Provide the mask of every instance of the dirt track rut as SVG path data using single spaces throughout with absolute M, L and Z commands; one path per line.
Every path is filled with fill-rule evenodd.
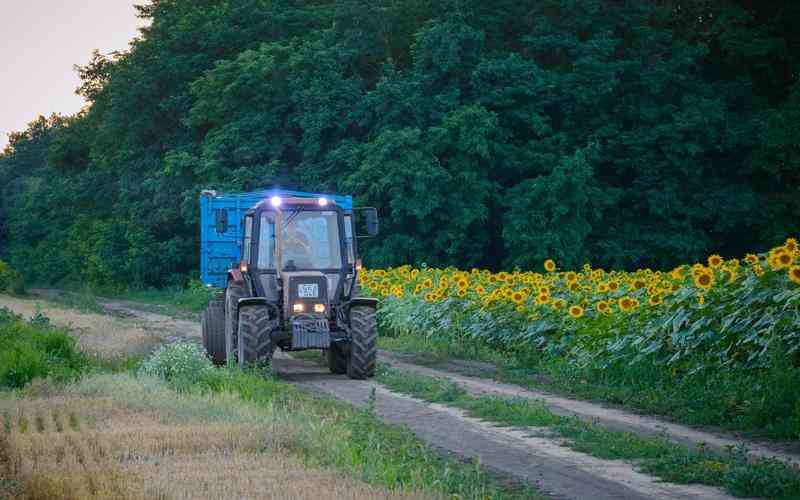
M 359 406 L 367 405 L 374 393 L 374 411 L 386 421 L 407 426 L 429 445 L 462 458 L 478 460 L 483 466 L 517 482 L 530 484 L 555 498 L 584 499 L 721 499 L 730 497 L 712 487 L 664 483 L 638 472 L 633 465 L 622 461 L 598 459 L 563 447 L 560 439 L 549 435 L 542 429 L 516 429 L 501 427 L 467 416 L 459 410 L 441 405 L 432 404 L 390 391 L 374 381 L 353 381 L 344 376 L 332 375 L 323 367 L 312 361 L 296 359 L 279 352 L 273 365 L 281 377 L 293 383 Z M 101 301 L 101 305 L 115 317 L 115 326 L 150 332 L 160 330 L 162 342 L 179 338 L 200 340 L 200 325 L 195 321 L 176 319 L 139 308 L 131 302 Z M 427 369 L 395 360 L 393 364 L 419 371 Z M 81 323 L 90 330 L 92 318 L 81 318 Z M 0 296 L 0 305 L 18 306 Z M 438 376 L 453 376 L 448 373 L 434 373 Z M 60 320 L 65 318 L 61 308 Z M 470 390 L 475 390 L 474 380 Z M 78 317 L 87 315 L 75 313 Z

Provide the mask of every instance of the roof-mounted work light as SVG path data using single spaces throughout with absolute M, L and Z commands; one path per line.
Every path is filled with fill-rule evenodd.
M 271 197 L 270 202 L 273 207 L 278 208 L 282 205 L 282 199 L 278 196 L 275 196 Z

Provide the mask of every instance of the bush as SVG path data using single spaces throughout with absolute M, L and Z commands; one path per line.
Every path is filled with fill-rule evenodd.
M 16 294 L 23 294 L 25 291 L 24 281 L 20 273 L 13 269 L 6 263 L 0 259 L 0 292 L 6 292 Z
M 49 326 L 49 322 L 43 315 L 39 314 L 36 322 L 26 322 L 6 308 L 0 308 L 0 387 L 21 388 L 37 378 L 51 378 L 59 382 L 73 380 L 88 367 L 88 358 L 78 351 L 75 339 L 69 335 L 66 331 Z
M 196 344 L 187 342 L 178 342 L 161 346 L 146 360 L 141 365 L 139 371 L 140 375 L 156 377 L 166 380 L 179 389 L 187 389 L 192 386 L 211 387 L 217 384 L 218 374 L 210 360 L 206 355 L 202 347 Z

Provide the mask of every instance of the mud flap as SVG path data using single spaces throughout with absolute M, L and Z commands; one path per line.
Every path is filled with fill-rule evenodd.
M 331 340 L 328 319 L 322 318 L 295 317 L 291 320 L 292 330 L 291 342 L 292 349 L 301 349 L 316 348 L 329 349 Z

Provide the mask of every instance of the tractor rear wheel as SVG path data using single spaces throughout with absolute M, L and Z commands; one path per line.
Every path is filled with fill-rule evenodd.
M 235 355 L 237 351 L 237 342 L 238 320 L 239 313 L 238 308 L 238 303 L 239 299 L 249 296 L 244 284 L 229 281 L 225 293 L 225 325 L 224 329 L 225 337 L 225 341 L 226 363 L 231 367 L 235 362 Z
M 334 343 L 325 351 L 328 366 L 331 373 L 336 374 L 343 374 L 347 372 L 348 360 L 346 351 L 342 347 Z
M 259 305 L 244 305 L 239 309 L 238 328 L 238 358 L 240 366 L 271 361 L 275 346 L 271 336 L 273 321 L 270 320 L 270 309 Z
M 350 353 L 347 365 L 347 373 L 350 378 L 357 379 L 362 379 L 373 377 L 375 373 L 377 353 L 377 322 L 374 308 L 367 306 L 352 306 L 350 310 L 350 330 L 351 336 Z
M 220 365 L 224 364 L 226 360 L 225 341 L 225 301 L 224 296 L 219 296 L 210 300 L 208 305 L 202 316 L 202 334 L 203 344 L 207 353 L 215 365 Z

